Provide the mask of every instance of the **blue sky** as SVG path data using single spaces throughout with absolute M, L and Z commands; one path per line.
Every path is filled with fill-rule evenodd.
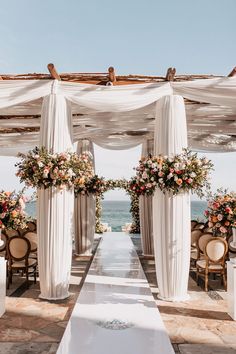
M 148 74 L 165 75 L 168 66 L 175 66 L 178 73 L 207 73 L 227 75 L 236 64 L 235 60 L 236 56 L 235 37 L 236 27 L 235 20 L 236 0 L 230 0 L 201 0 L 157 1 L 121 0 L 117 1 L 99 0 L 38 1 L 26 0 L 0 0 L 0 37 L 1 41 L 0 62 L 0 73 L 12 73 L 45 72 L 47 63 L 54 62 L 59 72 L 106 72 L 109 66 L 114 66 L 118 74 Z M 97 171 L 101 174 L 108 177 L 128 177 L 133 173 L 132 168 L 136 163 L 140 154 L 140 147 L 124 152 L 111 152 L 96 148 L 96 159 Z M 213 188 L 223 186 L 235 190 L 236 153 L 228 154 L 210 154 L 216 164 L 216 170 L 213 176 Z M 14 174 L 14 159 L 1 157 L 0 188 L 13 189 L 19 187 Z M 119 194 L 110 194 L 109 198 L 124 198 Z

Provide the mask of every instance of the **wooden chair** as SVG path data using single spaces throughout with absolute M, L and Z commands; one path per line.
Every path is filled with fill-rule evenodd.
M 203 223 L 197 223 L 194 228 L 194 230 L 198 229 L 202 229 L 203 230 L 205 226 L 205 224 Z
M 206 245 L 213 237 L 212 233 L 202 233 L 202 234 L 199 238 L 197 242 L 197 260 L 202 259 L 204 255 L 204 250 L 206 246 Z
M 34 277 L 34 282 L 36 283 L 37 260 L 30 258 L 29 259 L 29 255 L 31 250 L 30 242 L 27 238 L 19 236 L 14 236 L 9 239 L 7 243 L 8 263 L 8 283 L 7 287 L 9 288 L 9 284 L 12 283 L 12 278 L 13 272 L 21 270 L 26 276 L 27 286 L 28 282 L 29 274 L 33 273 Z
M 191 231 L 191 254 L 190 258 L 193 263 L 195 264 L 198 258 L 198 250 L 197 246 L 198 240 L 201 236 L 202 235 L 202 231 L 200 229 L 196 229 Z
M 28 230 L 32 232 L 36 231 L 37 227 L 36 222 L 32 221 L 29 221 L 27 224 L 27 226 Z
M 199 260 L 196 262 L 197 272 L 197 284 L 198 282 L 200 274 L 204 274 L 205 284 L 205 291 L 208 291 L 208 279 L 209 273 L 219 274 L 222 275 L 225 290 L 227 285 L 226 282 L 226 273 L 225 260 L 228 249 L 228 245 L 225 239 L 218 237 L 212 237 L 207 243 L 204 250 L 204 259 Z
M 5 231 L 6 235 L 10 238 L 14 236 L 20 236 L 20 234 L 18 230 L 12 229 L 5 229 Z
M 37 255 L 38 241 L 37 233 L 35 232 L 27 231 L 21 236 L 27 238 L 29 240 L 31 249 L 29 258 L 30 257 L 31 258 L 37 259 Z
M 198 223 L 199 222 L 195 220 L 191 220 L 191 232 L 194 228 Z
M 201 230 L 205 233 L 212 233 L 213 234 L 212 228 L 206 227 L 203 228 L 205 229 Z

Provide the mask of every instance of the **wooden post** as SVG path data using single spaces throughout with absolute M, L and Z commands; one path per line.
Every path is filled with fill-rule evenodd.
M 235 66 L 228 76 L 229 77 L 231 77 L 236 76 L 236 68 Z
M 174 77 L 176 73 L 176 69 L 174 68 L 170 68 L 172 67 L 168 68 L 166 75 L 166 81 L 174 81 Z
M 113 83 L 116 82 L 116 77 L 114 67 L 109 67 L 108 70 L 108 76 L 109 82 Z
M 58 80 L 61 81 L 61 77 L 60 76 L 57 72 L 55 67 L 53 63 L 49 63 L 47 66 L 48 69 L 52 77 L 53 78 Z

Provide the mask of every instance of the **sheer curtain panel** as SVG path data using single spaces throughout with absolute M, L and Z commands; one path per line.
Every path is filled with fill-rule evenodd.
M 71 266 L 72 248 L 72 239 L 74 215 L 74 190 L 60 190 L 57 188 L 52 187 L 47 189 L 38 189 L 37 210 L 38 236 L 39 241 L 38 250 L 38 255 L 41 298 L 51 300 L 56 300 L 63 299 L 69 296 L 69 291 L 68 293 Z M 64 97 L 53 93 L 45 97 L 43 101 L 40 134 L 40 145 L 57 152 L 72 151 L 73 147 L 72 142 L 72 119 L 70 103 Z
M 190 254 L 190 198 L 188 193 L 179 194 L 174 196 L 168 193 L 164 194 L 159 188 L 155 193 L 153 198 L 154 244 L 156 269 L 159 292 L 159 297 L 166 301 L 183 301 L 188 299 L 187 289 L 188 285 Z M 164 97 L 157 102 L 157 114 L 155 130 L 155 138 L 154 155 L 163 154 L 169 156 L 182 152 L 182 148 L 187 148 L 187 136 L 186 119 L 184 101 L 181 96 L 174 95 Z

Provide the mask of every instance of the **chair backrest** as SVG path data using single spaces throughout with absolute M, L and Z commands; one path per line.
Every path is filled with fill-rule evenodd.
M 203 253 L 204 253 L 204 251 L 205 247 L 209 240 L 211 240 L 213 237 L 214 236 L 210 233 L 203 233 L 199 238 L 197 244 L 197 246 L 200 252 Z
M 194 228 L 198 223 L 199 222 L 195 220 L 191 220 L 191 230 L 195 229 Z
M 206 227 L 202 230 L 204 233 L 213 233 L 212 228 Z
M 204 229 L 205 225 L 204 223 L 197 223 L 194 228 L 194 230 L 199 229 Z
M 28 228 L 26 227 L 24 228 L 18 228 L 17 231 L 18 231 L 20 236 L 22 236 L 27 230 L 28 232 Z
M 29 240 L 31 248 L 31 252 L 35 252 L 37 251 L 38 243 L 38 239 L 37 234 L 36 232 L 26 231 L 23 235 L 23 237 L 27 238 Z
M 204 252 L 206 257 L 207 257 L 210 262 L 217 263 L 224 262 L 225 257 L 228 250 L 228 245 L 226 240 L 220 237 L 214 237 L 210 240 L 209 240 L 205 247 L 205 248 Z
M 33 221 L 31 221 L 27 223 L 27 227 L 29 231 L 33 231 L 32 232 L 36 230 L 37 227 L 35 222 Z
M 202 231 L 199 229 L 195 230 L 192 230 L 191 233 L 191 246 L 192 246 L 196 247 L 197 243 L 197 242 L 199 238 L 202 234 Z
M 1 239 L 4 243 L 0 248 L 0 252 L 2 252 L 6 250 L 7 242 L 8 238 L 9 238 L 5 232 L 6 231 L 1 231 Z
M 20 236 L 19 231 L 14 229 L 6 229 L 5 232 L 9 238 L 15 236 Z
M 30 244 L 29 240 L 23 237 L 19 236 L 14 236 L 10 238 L 9 239 L 7 245 L 8 254 L 9 258 L 18 261 L 20 261 L 28 258 L 30 251 Z

